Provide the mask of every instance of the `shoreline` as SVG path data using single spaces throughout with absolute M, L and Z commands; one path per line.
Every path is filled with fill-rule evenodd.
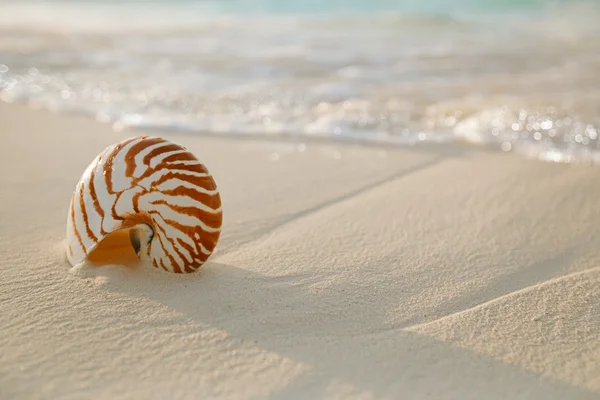
M 467 152 L 504 154 L 512 157 L 516 156 L 526 160 L 544 163 L 598 167 L 600 163 L 600 156 L 589 153 L 589 149 L 579 149 L 579 155 L 564 155 L 565 149 L 554 149 L 556 154 L 552 156 L 552 151 L 542 151 L 529 145 L 521 145 L 515 148 L 509 145 L 509 151 L 503 148 L 504 144 L 496 143 L 491 141 L 486 143 L 468 140 L 456 135 L 444 140 L 434 141 L 429 140 L 398 143 L 383 140 L 379 141 L 371 139 L 348 136 L 331 136 L 288 133 L 242 133 L 238 132 L 216 133 L 209 130 L 199 130 L 173 127 L 167 128 L 144 126 L 137 127 L 133 126 L 115 127 L 118 123 L 98 120 L 94 115 L 85 111 L 65 110 L 54 110 L 40 104 L 17 101 L 0 101 L 0 106 L 23 108 L 38 112 L 78 119 L 82 118 L 92 122 L 106 126 L 110 130 L 116 133 L 130 133 L 130 136 L 142 135 L 188 136 L 238 141 L 291 144 L 292 145 L 343 146 L 377 149 L 395 151 L 393 150 L 437 153 L 446 155 Z
M 14 399 L 175 397 L 188 398 L 500 398 L 596 399 L 600 393 L 600 232 L 600 209 L 594 205 L 600 195 L 600 169 L 574 164 L 546 163 L 514 155 L 476 149 L 375 148 L 359 145 L 307 142 L 300 152 L 297 143 L 151 132 L 183 145 L 204 163 L 217 182 L 223 202 L 224 226 L 216 251 L 198 273 L 183 276 L 153 271 L 110 267 L 74 276 L 64 256 L 65 225 L 70 196 L 87 164 L 106 146 L 144 131 L 113 131 L 110 126 L 92 120 L 2 103 L 0 107 L 0 160 L 4 171 L 0 179 L 0 271 L 4 295 L 0 307 L 0 396 Z
M 82 111 L 64 110 L 53 110 L 40 105 L 23 103 L 18 101 L 4 102 L 0 100 L 0 106 L 23 108 L 38 112 L 78 119 L 84 119 L 105 126 L 110 130 L 116 133 L 130 133 L 131 137 L 137 134 L 146 135 L 188 136 L 238 141 L 291 144 L 342 146 L 371 148 L 385 150 L 433 151 L 454 153 L 463 151 L 488 152 L 501 153 L 499 147 L 494 150 L 493 145 L 477 145 L 455 139 L 437 143 L 427 142 L 418 142 L 411 144 L 399 144 L 372 141 L 367 139 L 360 139 L 349 137 L 327 137 L 320 135 L 311 136 L 306 134 L 274 133 L 238 133 L 234 132 L 222 133 L 215 133 L 208 130 L 176 129 L 178 128 L 165 129 L 150 127 L 129 127 L 114 129 L 114 122 L 106 122 L 97 120 L 93 114 Z

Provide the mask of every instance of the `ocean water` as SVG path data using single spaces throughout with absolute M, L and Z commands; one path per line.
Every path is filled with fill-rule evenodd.
M 118 129 L 133 127 L 231 135 L 287 136 L 299 140 L 349 140 L 395 146 L 464 142 L 552 162 L 600 162 L 600 7 L 597 2 L 545 0 L 318 0 L 292 1 L 264 0 L 62 1 L 0 0 L 0 100 L 23 102 L 62 112 L 87 114 Z

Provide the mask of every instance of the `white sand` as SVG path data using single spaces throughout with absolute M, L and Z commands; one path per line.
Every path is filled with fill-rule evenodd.
M 186 146 L 205 162 L 223 192 L 225 227 L 217 251 L 200 273 L 185 276 L 110 266 L 73 275 L 62 251 L 69 198 L 84 167 L 107 145 L 137 133 L 113 133 L 108 126 L 81 118 L 59 116 L 12 105 L 0 105 L 0 201 L 0 399 L 206 399 L 210 398 L 447 399 L 599 399 L 600 387 L 600 167 L 544 164 L 509 155 L 462 149 L 395 150 L 309 143 L 305 147 L 284 141 L 232 140 L 186 135 L 160 134 Z

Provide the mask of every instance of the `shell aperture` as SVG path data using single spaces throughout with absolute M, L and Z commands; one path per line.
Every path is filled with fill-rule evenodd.
M 194 155 L 178 144 L 156 137 L 141 136 L 130 138 L 110 146 L 97 156 L 86 169 L 76 187 L 70 205 L 67 221 L 67 258 L 72 266 L 88 260 L 96 264 L 117 263 L 126 264 L 134 259 L 140 258 L 157 268 L 176 273 L 186 273 L 196 271 L 211 255 L 219 239 L 222 221 L 221 199 L 215 181 L 205 167 Z

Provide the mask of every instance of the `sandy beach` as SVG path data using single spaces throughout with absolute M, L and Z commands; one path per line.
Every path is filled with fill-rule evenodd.
M 65 226 L 70 197 L 85 167 L 106 146 L 141 132 L 112 130 L 110 126 L 83 117 L 59 115 L 12 104 L 0 104 L 0 365 L 0 399 L 10 399 L 596 399 L 600 398 L 600 229 L 600 167 L 535 162 L 510 154 L 453 146 L 400 149 L 299 141 L 216 138 L 206 135 L 148 132 L 182 144 L 203 161 L 218 183 L 223 202 L 224 226 L 216 252 L 198 273 L 187 275 L 110 266 L 73 274 L 65 256 Z

